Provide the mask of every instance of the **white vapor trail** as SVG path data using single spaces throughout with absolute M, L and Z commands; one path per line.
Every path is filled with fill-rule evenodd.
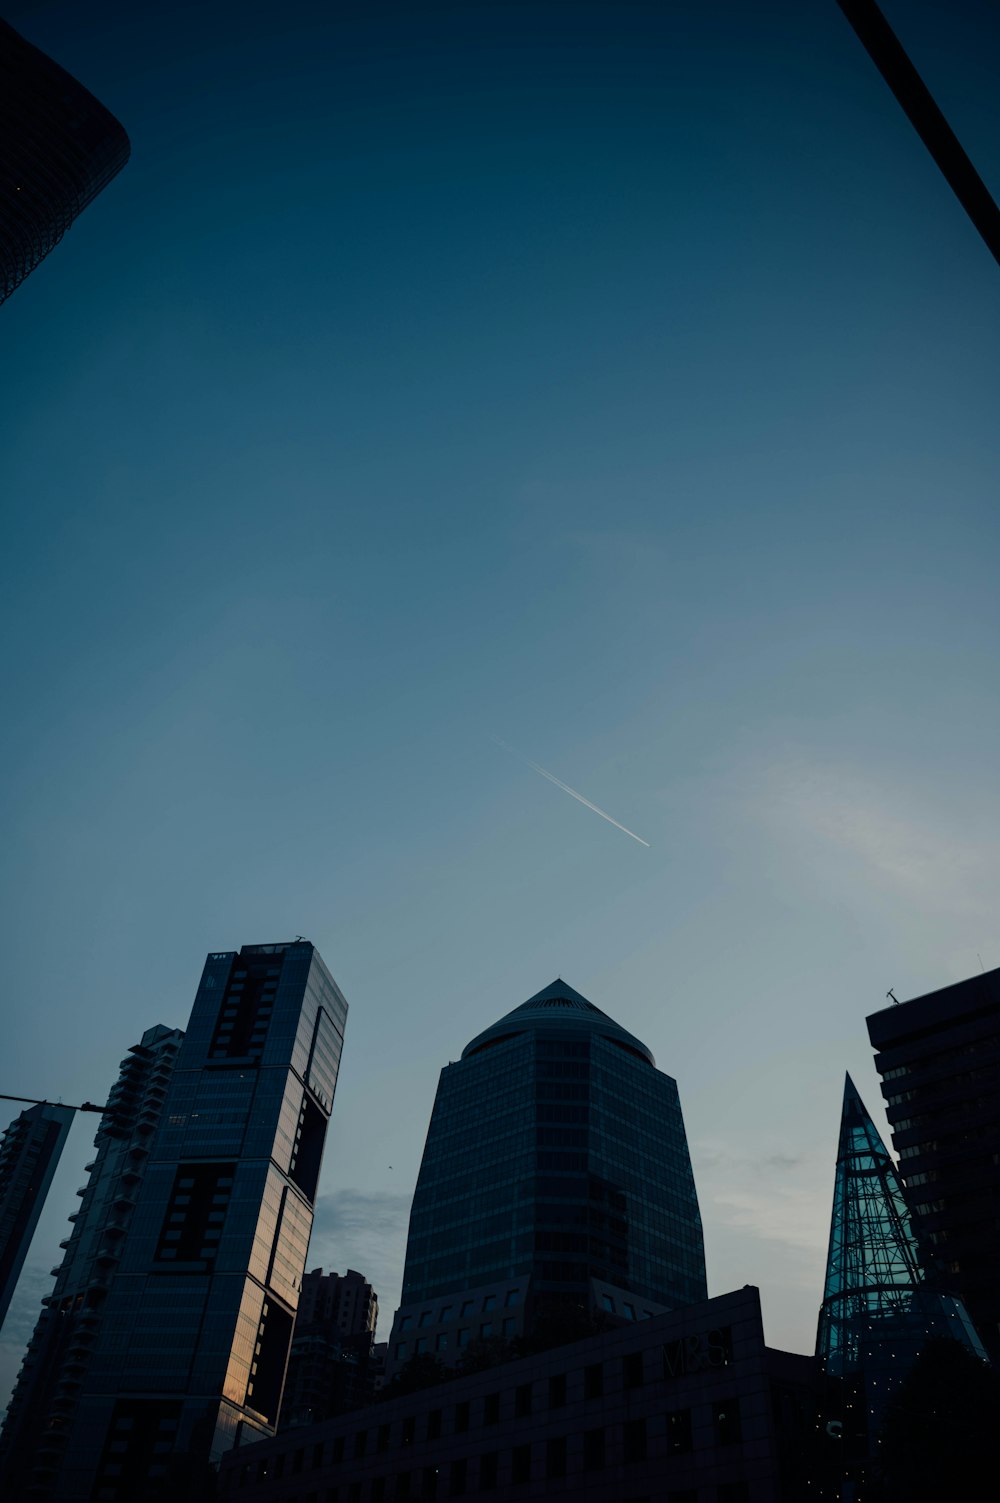
M 499 746 L 512 754 L 546 779 L 567 793 L 634 840 L 649 849 L 650 843 L 634 833 L 580 793 L 562 781 L 543 767 L 495 735 L 491 739 Z

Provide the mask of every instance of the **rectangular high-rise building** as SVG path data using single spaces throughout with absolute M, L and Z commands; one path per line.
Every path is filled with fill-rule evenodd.
M 59 1267 L 53 1269 L 55 1288 L 42 1300 L 42 1310 L 25 1355 L 0 1437 L 0 1495 L 11 1503 L 56 1503 L 63 1496 L 61 1474 L 81 1390 L 101 1326 L 108 1293 L 127 1238 L 174 1062 L 183 1036 L 178 1030 L 159 1025 L 147 1030 L 123 1058 L 95 1138 L 96 1156 L 86 1167 L 89 1179 L 78 1190 L 79 1206 L 70 1216 L 71 1230 L 61 1244 L 66 1253 Z
M 5 1319 L 22 1267 L 75 1113 L 73 1108 L 44 1103 L 34 1105 L 22 1112 L 7 1128 L 0 1143 L 0 1326 Z
M 917 1236 L 938 1285 L 961 1297 L 992 1360 L 1000 1360 L 1000 1033 L 1000 968 L 873 1013 L 867 1020 L 900 1169 Z
M 302 940 L 208 955 L 122 1255 L 112 1281 L 68 1444 L 59 1500 L 94 1499 L 104 1503 L 200 1496 L 222 1454 L 233 1445 L 275 1432 L 292 1332 L 303 1277 L 325 1136 L 336 1083 L 348 1006 L 312 944 Z

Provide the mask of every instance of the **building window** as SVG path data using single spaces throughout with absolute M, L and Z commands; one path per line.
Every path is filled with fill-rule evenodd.
M 448 1305 L 441 1308 L 439 1315 L 439 1321 L 443 1323 L 451 1319 L 454 1312 L 454 1306 Z
M 518 1302 L 520 1294 L 520 1290 L 516 1288 L 507 1290 L 504 1303 L 505 1308 L 509 1308 Z
M 454 1429 L 456 1433 L 464 1433 L 469 1430 L 470 1422 L 470 1404 L 467 1400 L 455 1404 Z
M 406 1359 L 407 1355 L 407 1343 L 403 1342 L 397 1342 L 395 1352 L 396 1361 L 402 1361 Z
M 382 1477 L 373 1479 L 371 1489 L 371 1503 L 385 1503 L 386 1487 L 386 1479 Z
M 451 1463 L 449 1490 L 450 1497 L 459 1497 L 465 1495 L 467 1488 L 468 1463 L 466 1458 L 461 1458 Z
M 483 1424 L 490 1425 L 498 1423 L 500 1415 L 500 1394 L 495 1392 L 484 1396 L 484 1405 Z
M 748 1484 L 745 1479 L 719 1484 L 717 1491 L 717 1503 L 749 1503 L 749 1491 Z
M 491 1322 L 487 1322 L 480 1325 L 480 1337 L 485 1340 L 493 1335 L 493 1327 Z
M 399 1327 L 399 1331 L 405 1331 L 411 1328 L 413 1323 L 413 1317 L 410 1315 L 406 1315 L 400 1318 Z
M 562 1407 L 566 1404 L 567 1388 L 566 1376 L 564 1373 L 550 1376 L 548 1402 L 550 1408 Z
M 473 1313 L 475 1306 L 475 1300 L 467 1300 L 461 1304 L 460 1318 L 468 1318 Z
M 625 1389 L 634 1389 L 642 1386 L 644 1380 L 643 1363 L 643 1352 L 634 1352 L 623 1356 L 623 1385 Z
M 584 1370 L 584 1397 L 589 1400 L 602 1397 L 604 1392 L 603 1373 L 603 1366 L 600 1362 L 587 1366 Z
M 502 1333 L 505 1339 L 510 1339 L 515 1335 L 517 1322 L 515 1318 L 511 1317 L 503 1318 L 502 1327 Z
M 526 1417 L 532 1413 L 532 1383 L 519 1384 L 515 1390 L 515 1417 Z
M 424 1337 L 417 1337 L 415 1344 L 415 1355 L 427 1354 L 428 1349 L 428 1338 Z
M 319 1442 L 314 1445 L 311 1464 L 312 1470 L 321 1467 L 323 1460 L 324 1446 L 322 1442 Z
M 626 1319 L 633 1321 L 636 1319 L 635 1309 L 632 1304 L 625 1302 L 623 1304 L 623 1308 Z
M 737 1444 L 742 1440 L 741 1419 L 738 1400 L 734 1397 L 716 1401 L 713 1405 L 713 1416 L 716 1440 L 719 1445 Z
M 599 1427 L 585 1431 L 583 1436 L 584 1444 L 583 1448 L 584 1470 L 591 1471 L 604 1469 L 606 1449 L 604 1429 Z
M 383 1424 L 378 1427 L 376 1442 L 376 1452 L 383 1454 L 388 1451 L 390 1443 L 390 1424 Z
M 488 1312 L 493 1310 L 496 1306 L 496 1296 L 491 1294 L 484 1297 L 482 1304 L 482 1308 L 483 1312 Z
M 464 1348 L 469 1344 L 470 1332 L 468 1328 L 463 1328 L 458 1331 L 458 1348 Z
M 546 1478 L 560 1478 L 566 1476 L 567 1447 L 566 1436 L 550 1438 L 547 1442 L 546 1449 Z
M 524 1484 L 530 1482 L 531 1470 L 531 1445 L 521 1445 L 513 1448 L 512 1455 L 512 1482 L 516 1484 Z
M 345 1441 L 345 1436 L 338 1436 L 333 1439 L 332 1446 L 332 1462 L 337 1463 L 342 1461 L 344 1457 Z
M 427 1440 L 435 1440 L 440 1438 L 442 1433 L 442 1427 L 443 1411 L 439 1409 L 428 1411 L 427 1422 Z
M 418 1325 L 420 1328 L 424 1328 L 430 1324 L 432 1320 L 433 1312 L 428 1309 L 420 1314 Z
M 614 1313 L 615 1308 L 613 1299 L 606 1293 L 601 1295 L 601 1300 L 604 1310 L 609 1312 Z
M 635 1463 L 645 1461 L 647 1454 L 647 1437 L 646 1422 L 644 1418 L 626 1421 L 623 1426 L 623 1452 L 625 1463 Z
M 434 1500 L 437 1496 L 438 1468 L 434 1466 L 428 1466 L 423 1469 L 421 1500 Z
M 481 1454 L 479 1461 L 479 1488 L 481 1492 L 496 1489 L 498 1469 L 498 1456 L 496 1452 Z
M 361 1430 L 355 1433 L 354 1448 L 354 1454 L 355 1458 L 360 1458 L 365 1455 L 367 1446 L 367 1430 Z
M 692 1425 L 690 1408 L 669 1412 L 666 1417 L 667 1445 L 668 1454 L 676 1454 L 690 1452 L 692 1448 Z
M 448 1340 L 447 1333 L 440 1333 L 436 1336 L 435 1347 L 436 1351 L 441 1352 L 446 1350 L 448 1345 Z
M 401 1441 L 402 1445 L 407 1446 L 414 1444 L 415 1435 L 416 1421 L 415 1416 L 411 1415 L 403 1418 Z

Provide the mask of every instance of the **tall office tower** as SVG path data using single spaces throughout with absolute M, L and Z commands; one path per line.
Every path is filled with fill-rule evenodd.
M 279 1429 L 326 1420 L 366 1403 L 373 1394 L 375 1376 L 372 1355 L 379 1302 L 371 1285 L 357 1271 L 349 1269 L 343 1277 L 334 1272 L 325 1276 L 321 1268 L 304 1275 L 287 1371 Z
M 58 243 L 73 221 L 129 160 L 130 144 L 122 125 L 79 82 L 0 20 L 0 303 L 6 298 Z
M 21 1112 L 5 1131 L 0 1142 L 0 1326 L 4 1320 L 47 1194 L 75 1114 L 74 1109 L 46 1103 L 32 1106 Z
M 347 1005 L 312 944 L 297 940 L 208 955 L 128 1235 L 107 1299 L 59 1480 L 59 1503 L 91 1498 L 112 1503 L 199 1495 L 226 1448 L 274 1433 L 305 1262 L 328 1119 L 333 1104 Z
M 400 1309 L 393 1325 L 387 1376 L 415 1354 L 436 1353 L 447 1362 L 476 1338 L 521 1336 L 563 1324 L 568 1337 L 581 1316 L 632 1319 L 706 1298 L 702 1228 L 676 1082 L 656 1069 L 651 1050 L 560 979 L 471 1040 L 459 1060 L 442 1070 L 412 1207 Z
M 922 1347 L 933 1337 L 952 1337 L 985 1360 L 985 1353 L 961 1301 L 935 1290 L 926 1278 L 903 1192 L 891 1159 L 849 1075 L 845 1084 L 824 1295 L 818 1325 L 817 1358 L 836 1390 L 831 1401 L 844 1424 L 847 1453 L 855 1458 L 874 1453 L 887 1400 L 908 1372 Z
M 923 1249 L 934 1258 L 933 1274 L 941 1286 L 959 1292 L 993 1361 L 1000 1362 L 1000 1068 L 1000 968 L 877 1012 L 867 1019 L 870 1040 L 877 1051 L 876 1061 L 905 1189 Z
M 66 1250 L 62 1265 L 52 1270 L 56 1280 L 53 1292 L 42 1301 L 42 1311 L 24 1358 L 0 1440 L 0 1491 L 7 1500 L 59 1500 L 58 1478 L 81 1387 L 102 1321 L 112 1277 L 120 1259 L 149 1157 L 152 1137 L 160 1120 L 167 1087 L 183 1034 L 160 1025 L 147 1030 L 123 1060 L 95 1138 L 96 1156 L 88 1166 L 89 1180 L 78 1192 L 81 1207 L 70 1217 L 72 1232 L 60 1245 Z

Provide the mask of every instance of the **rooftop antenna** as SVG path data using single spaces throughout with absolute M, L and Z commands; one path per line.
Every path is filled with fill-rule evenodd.
M 886 997 L 892 999 L 894 1005 L 900 1005 L 899 1000 L 894 994 L 894 990 L 891 988 L 886 992 Z

